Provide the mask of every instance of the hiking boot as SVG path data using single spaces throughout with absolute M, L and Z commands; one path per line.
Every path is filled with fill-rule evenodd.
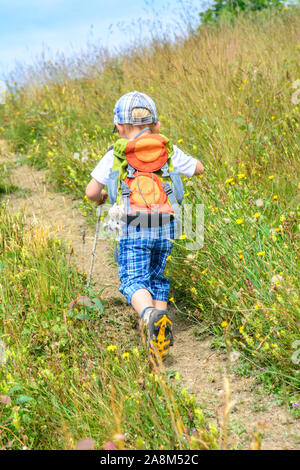
M 173 337 L 172 330 L 173 322 L 171 316 L 167 310 L 158 310 L 154 307 L 146 310 L 146 311 L 143 317 L 143 322 L 146 326 L 149 351 L 153 357 L 159 356 L 163 362 L 165 360 L 169 352 L 169 348 L 173 345 Z

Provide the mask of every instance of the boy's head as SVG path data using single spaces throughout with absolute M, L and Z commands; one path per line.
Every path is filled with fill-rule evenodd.
M 121 136 L 130 138 L 135 134 L 146 127 L 150 127 L 155 132 L 157 132 L 160 126 L 158 119 L 156 107 L 154 101 L 146 94 L 135 91 L 123 95 L 117 102 L 114 109 L 114 122 L 115 126 L 114 131 L 118 130 Z

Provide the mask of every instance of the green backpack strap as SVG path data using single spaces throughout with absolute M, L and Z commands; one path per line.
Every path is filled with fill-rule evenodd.
M 172 191 L 174 192 L 177 203 L 181 206 L 183 199 L 183 185 L 182 180 L 179 174 L 174 171 L 174 167 L 171 158 L 174 153 L 173 146 L 169 139 L 165 136 L 161 134 L 166 140 L 166 147 L 168 151 L 169 158 L 165 164 L 161 169 L 163 178 L 165 177 L 170 179 L 172 184 Z M 171 199 L 170 201 L 173 207 Z

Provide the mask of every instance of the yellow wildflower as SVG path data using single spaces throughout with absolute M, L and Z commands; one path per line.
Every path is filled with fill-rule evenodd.
M 234 180 L 233 178 L 230 178 L 226 180 L 225 183 L 226 184 L 232 183 Z

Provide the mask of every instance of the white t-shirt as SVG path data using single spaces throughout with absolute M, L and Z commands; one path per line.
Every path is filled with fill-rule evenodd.
M 178 146 L 173 145 L 174 155 L 171 157 L 174 168 L 174 171 L 179 174 L 189 177 L 193 176 L 196 168 L 197 163 L 197 159 L 187 155 L 177 147 Z M 99 162 L 95 168 L 91 173 L 91 175 L 95 180 L 104 185 L 107 185 L 110 173 L 112 171 L 114 155 L 113 154 L 113 148 L 107 152 Z

